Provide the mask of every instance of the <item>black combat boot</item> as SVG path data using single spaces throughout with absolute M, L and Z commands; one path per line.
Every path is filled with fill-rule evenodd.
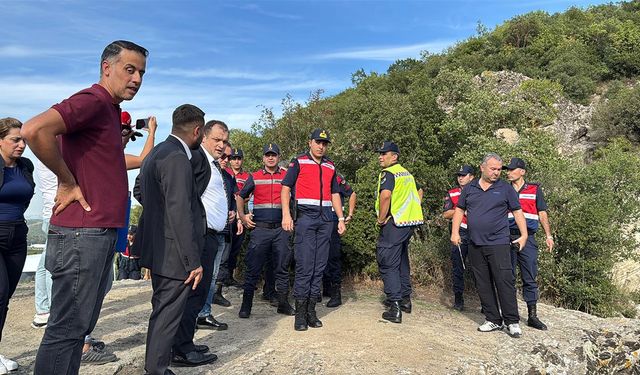
M 308 299 L 307 313 L 306 315 L 308 327 L 309 326 L 313 328 L 319 328 L 323 326 L 322 322 L 318 319 L 317 315 L 315 310 L 316 302 L 314 298 L 309 298 L 311 299 Z
M 291 316 L 295 315 L 296 311 L 294 309 L 290 304 L 288 300 L 288 293 L 285 292 L 283 293 L 278 292 L 278 302 L 277 313 L 283 314 L 286 315 Z
M 400 307 L 400 301 L 390 301 L 389 307 L 387 311 L 386 311 L 382 314 L 382 318 L 391 322 L 397 323 L 401 323 L 402 321 L 402 313 Z
M 407 297 L 403 297 L 400 303 L 400 310 L 405 313 L 411 313 L 412 309 L 412 305 L 410 296 L 405 296 Z
M 295 302 L 295 311 L 296 309 L 295 316 L 294 329 L 297 331 L 306 331 L 308 328 L 306 316 L 307 314 L 307 306 L 310 299 L 296 299 Z
M 537 307 L 535 303 L 527 305 L 528 309 L 528 320 L 527 322 L 528 326 L 532 327 L 539 330 L 546 330 L 549 328 L 542 322 L 541 322 L 537 316 Z
M 463 311 L 464 307 L 464 303 L 463 294 L 461 293 L 455 293 L 455 299 L 453 307 L 454 309 L 459 311 Z
M 238 314 L 239 318 L 249 318 L 251 313 L 252 305 L 254 294 L 254 290 L 246 290 L 246 288 L 243 294 L 243 298 L 240 310 Z
M 342 304 L 341 295 L 341 284 L 339 283 L 333 283 L 331 284 L 330 295 L 330 299 L 327 303 L 326 306 L 330 308 L 337 307 L 341 305 Z
M 222 294 L 222 290 L 223 284 L 222 282 L 217 282 L 216 285 L 216 291 L 214 295 L 213 302 L 213 303 L 224 307 L 228 307 L 232 305 L 231 304 Z

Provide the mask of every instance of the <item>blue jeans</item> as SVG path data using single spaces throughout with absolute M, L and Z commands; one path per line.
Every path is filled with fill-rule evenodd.
M 218 247 L 214 262 L 213 272 L 211 281 L 211 285 L 205 302 L 203 307 L 199 313 L 197 317 L 206 317 L 211 315 L 211 311 L 214 295 L 216 291 L 216 285 L 217 275 L 218 275 L 223 254 L 227 245 L 225 241 L 225 236 L 219 233 L 217 236 Z
M 51 272 L 53 282 L 52 289 L 52 300 L 48 324 L 37 353 L 34 371 L 34 375 L 67 374 L 78 374 L 85 336 L 93 330 L 97 321 L 112 272 L 113 255 L 117 236 L 115 228 L 70 228 L 50 225 L 47 237 L 47 252 L 45 262 L 46 269 Z
M 46 252 L 46 247 L 41 256 L 35 275 L 35 310 L 37 314 L 44 314 L 49 313 L 51 302 L 51 293 L 52 281 L 50 272 L 46 270 L 45 266 Z M 45 234 L 48 233 L 49 223 L 49 219 L 43 219 L 42 229 Z

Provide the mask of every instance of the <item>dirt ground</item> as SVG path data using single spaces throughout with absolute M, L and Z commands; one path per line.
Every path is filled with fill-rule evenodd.
M 465 371 L 469 363 L 481 363 L 494 357 L 506 346 L 520 345 L 529 350 L 533 343 L 551 339 L 562 340 L 559 336 L 567 334 L 554 331 L 555 308 L 543 305 L 539 307 L 541 316 L 549 317 L 550 330 L 546 332 L 537 331 L 524 327 L 523 339 L 511 339 L 504 332 L 480 333 L 475 328 L 484 320 L 479 311 L 479 302 L 472 296 L 467 297 L 467 310 L 461 313 L 450 309 L 451 299 L 449 295 L 427 290 L 417 290 L 412 314 L 403 314 L 403 324 L 393 324 L 382 320 L 381 286 L 360 284 L 356 287 L 347 286 L 344 291 L 344 305 L 333 309 L 318 305 L 318 311 L 325 327 L 301 332 L 293 331 L 293 318 L 276 314 L 275 309 L 256 294 L 251 319 L 239 319 L 237 315 L 241 299 L 241 290 L 229 287 L 225 294 L 233 304 L 230 308 L 214 307 L 216 318 L 230 325 L 227 331 L 213 331 L 201 330 L 196 332 L 196 343 L 208 345 L 220 358 L 213 364 L 196 368 L 172 368 L 178 375 L 191 374 L 425 374 L 482 373 L 475 370 Z M 106 298 L 94 336 L 106 342 L 108 348 L 119 357 L 119 361 L 99 366 L 85 364 L 81 368 L 80 374 L 120 375 L 143 374 L 144 345 L 150 309 L 151 286 L 149 281 L 129 281 L 117 281 Z M 22 283 L 11 301 L 8 319 L 0 349 L 0 353 L 18 361 L 21 367 L 15 374 L 32 374 L 35 355 L 44 330 L 29 327 L 34 313 L 33 298 L 33 283 Z M 519 310 L 526 318 L 524 307 L 521 301 Z

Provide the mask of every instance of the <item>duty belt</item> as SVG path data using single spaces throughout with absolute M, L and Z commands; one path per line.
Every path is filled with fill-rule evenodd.
M 263 222 L 255 222 L 255 226 L 261 228 L 272 229 L 276 229 L 281 227 L 281 223 Z

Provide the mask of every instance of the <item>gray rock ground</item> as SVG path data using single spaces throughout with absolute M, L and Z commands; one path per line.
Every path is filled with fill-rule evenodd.
M 177 374 L 454 374 L 639 374 L 640 321 L 622 318 L 602 319 L 579 312 L 543 305 L 539 305 L 539 314 L 551 328 L 543 333 L 526 327 L 526 306 L 520 303 L 524 335 L 519 339 L 512 339 L 503 332 L 481 333 L 476 331 L 477 325 L 484 320 L 474 295 L 467 297 L 468 310 L 460 314 L 450 309 L 450 295 L 427 290 L 417 290 L 413 314 L 404 314 L 402 324 L 387 323 L 381 320 L 380 285 L 359 285 L 345 290 L 345 304 L 338 309 L 318 308 L 324 327 L 303 332 L 293 331 L 293 318 L 275 314 L 275 309 L 256 297 L 253 314 L 249 320 L 238 319 L 237 314 L 241 299 L 241 291 L 231 287 L 226 294 L 234 305 L 229 308 L 215 307 L 218 320 L 229 323 L 229 330 L 220 332 L 197 331 L 196 341 L 210 346 L 220 359 L 214 364 L 200 368 L 173 368 Z M 118 362 L 97 366 L 82 366 L 80 373 L 90 375 L 143 374 L 144 345 L 150 306 L 151 287 L 148 281 L 116 281 L 106 300 L 95 333 L 119 358 Z M 33 315 L 33 283 L 25 283 L 20 285 L 10 305 L 8 320 L 0 347 L 1 353 L 17 360 L 22 367 L 14 374 L 30 374 L 43 330 L 32 329 L 29 325 Z

